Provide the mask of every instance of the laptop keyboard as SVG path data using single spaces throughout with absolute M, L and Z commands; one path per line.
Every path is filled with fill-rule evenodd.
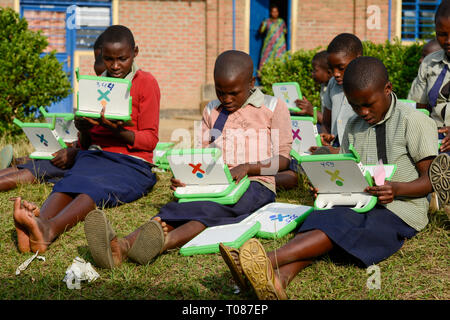
M 223 191 L 230 185 L 189 185 L 191 186 L 180 187 L 176 188 L 178 189 L 176 190 L 178 194 L 201 194 L 214 193 L 218 193 Z

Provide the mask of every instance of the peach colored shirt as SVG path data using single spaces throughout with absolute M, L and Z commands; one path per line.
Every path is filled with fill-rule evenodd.
M 228 165 L 230 169 L 240 164 L 247 163 L 252 163 L 267 160 L 278 155 L 290 159 L 290 154 L 292 142 L 292 133 L 290 115 L 286 104 L 282 101 L 272 96 L 265 95 L 258 89 L 254 89 L 251 95 L 241 108 L 229 115 L 226 122 L 222 133 L 213 144 L 210 144 L 210 130 L 213 128 L 222 108 L 219 100 L 211 101 L 204 109 L 202 120 L 202 135 L 201 139 L 203 148 L 210 147 L 216 147 L 222 150 L 224 162 Z M 275 192 L 275 178 L 273 174 L 268 175 L 254 176 L 250 177 L 251 180 L 256 180 Z M 278 163 L 275 168 L 278 169 Z M 260 173 L 264 174 L 264 170 Z

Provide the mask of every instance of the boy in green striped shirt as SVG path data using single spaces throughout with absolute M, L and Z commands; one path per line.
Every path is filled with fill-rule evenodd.
M 397 169 L 391 181 L 386 181 L 381 185 L 366 188 L 366 192 L 378 197 L 378 204 L 371 210 L 365 213 L 359 213 L 348 207 L 335 207 L 331 209 L 313 211 L 305 220 L 295 237 L 282 247 L 267 254 L 260 242 L 255 239 L 249 239 L 239 250 L 224 248 L 221 253 L 236 281 L 245 276 L 260 299 L 287 299 L 285 289 L 290 282 L 302 269 L 311 264 L 318 257 L 333 250 L 350 258 L 358 265 L 367 267 L 386 259 L 401 248 L 405 240 L 412 237 L 425 227 L 428 222 L 427 214 L 428 206 L 427 195 L 432 189 L 429 176 L 429 166 L 445 153 L 436 157 L 438 139 L 436 125 L 432 119 L 402 103 L 398 102 L 388 78 L 387 70 L 380 60 L 370 57 L 359 57 L 348 64 L 344 77 L 343 86 L 346 97 L 356 114 L 348 121 L 343 138 L 340 152 L 348 152 L 348 146 L 352 143 L 359 154 L 364 165 L 376 164 L 380 158 L 386 164 L 397 164 Z M 448 179 L 443 183 L 449 183 Z

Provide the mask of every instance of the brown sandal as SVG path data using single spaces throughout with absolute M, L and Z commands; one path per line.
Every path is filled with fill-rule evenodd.
M 260 300 L 287 300 L 288 298 L 284 290 L 285 289 L 275 287 L 275 274 L 271 263 L 262 245 L 258 240 L 253 238 L 244 243 L 241 248 L 239 257 L 242 268 L 253 289 Z
M 239 250 L 228 246 L 223 245 L 223 243 L 220 243 L 219 246 L 220 253 L 223 259 L 227 265 L 232 275 L 234 280 L 242 291 L 249 290 L 248 286 L 244 277 L 244 273 L 240 264 L 239 257 Z

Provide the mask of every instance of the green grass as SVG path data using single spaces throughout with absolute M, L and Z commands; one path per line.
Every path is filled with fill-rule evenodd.
M 137 299 L 247 300 L 257 298 L 252 292 L 234 294 L 235 287 L 231 275 L 219 254 L 198 255 L 187 257 L 181 256 L 178 250 L 172 250 L 160 256 L 152 264 L 141 266 L 129 261 L 112 271 L 94 267 L 101 277 L 92 283 L 81 282 L 81 290 L 69 290 L 63 280 L 66 269 L 71 265 L 74 258 L 78 256 L 93 264 L 88 248 L 81 223 L 59 237 L 44 254 L 46 261 L 35 260 L 19 276 L 15 275 L 16 267 L 33 254 L 22 254 L 17 250 L 16 236 L 12 216 L 12 202 L 7 199 L 13 196 L 20 196 L 41 206 L 51 190 L 51 184 L 21 185 L 17 189 L 0 193 L 0 211 L 2 216 L 0 220 L 0 299 L 24 300 L 35 299 L 65 300 L 106 299 L 130 300 Z M 371 299 L 375 300 L 396 299 L 449 299 L 449 225 L 447 216 L 443 211 L 430 215 L 429 225 L 414 238 L 407 241 L 401 250 L 378 265 L 381 271 L 381 290 L 369 290 L 365 284 L 369 276 L 364 268 L 359 268 L 353 265 L 332 262 L 329 256 L 324 256 L 298 274 L 287 289 L 289 299 Z M 123 236 L 140 226 L 157 213 L 160 207 L 173 199 L 169 187 L 169 173 L 158 173 L 158 182 L 151 193 L 138 201 L 105 211 L 118 235 Z M 301 180 L 299 189 L 279 192 L 277 201 L 311 205 L 311 198 L 305 190 L 305 181 Z M 293 237 L 293 233 L 281 239 L 261 241 L 267 250 L 271 250 L 280 246 Z M 18 157 L 30 150 L 15 146 L 19 151 Z

